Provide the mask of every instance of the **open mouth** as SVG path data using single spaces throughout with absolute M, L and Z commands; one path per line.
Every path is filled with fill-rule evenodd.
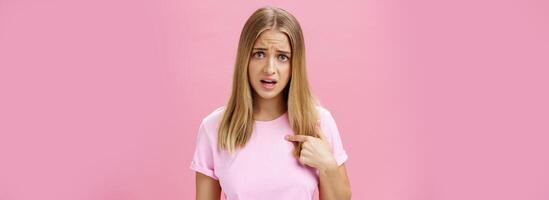
M 266 89 L 270 89 L 274 88 L 274 87 L 277 82 L 276 80 L 270 80 L 264 79 L 266 80 L 261 80 L 262 86 Z

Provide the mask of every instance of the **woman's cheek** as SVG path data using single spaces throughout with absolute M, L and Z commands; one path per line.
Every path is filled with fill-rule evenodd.
M 289 78 L 291 74 L 291 68 L 288 64 L 288 66 L 285 66 L 284 71 L 284 76 L 286 79 L 290 79 Z

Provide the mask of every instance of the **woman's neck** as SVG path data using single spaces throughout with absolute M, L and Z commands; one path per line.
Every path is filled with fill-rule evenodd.
M 263 121 L 268 121 L 276 119 L 287 111 L 287 106 L 283 94 L 280 94 L 275 97 L 271 99 L 265 99 L 260 97 L 260 96 L 256 94 L 254 95 L 253 110 L 253 116 L 254 120 Z

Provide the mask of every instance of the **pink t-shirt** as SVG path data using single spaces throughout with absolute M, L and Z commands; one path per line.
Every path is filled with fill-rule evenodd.
M 284 135 L 294 134 L 289 123 L 287 113 L 271 121 L 256 121 L 252 135 L 245 147 L 236 151 L 232 156 L 225 150 L 220 151 L 217 147 L 217 130 L 223 114 L 223 106 L 214 111 L 202 120 L 196 139 L 196 147 L 190 168 L 219 181 L 226 200 L 242 200 L 259 199 L 266 200 L 273 199 L 280 200 L 291 199 L 308 200 L 313 198 L 319 181 L 317 169 L 311 167 L 300 165 L 298 159 L 292 156 L 293 146 L 292 142 L 285 140 Z M 348 157 L 343 147 L 335 121 L 329 111 L 321 107 L 317 107 L 321 122 L 321 129 L 328 139 L 330 143 L 334 157 L 338 165 L 344 164 Z

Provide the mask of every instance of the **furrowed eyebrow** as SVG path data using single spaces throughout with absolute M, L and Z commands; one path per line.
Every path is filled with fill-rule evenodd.
M 277 52 L 289 55 L 290 55 L 292 54 L 288 51 L 277 50 Z M 253 48 L 253 50 L 257 50 L 266 51 L 269 49 L 265 48 L 257 47 L 259 48 Z

